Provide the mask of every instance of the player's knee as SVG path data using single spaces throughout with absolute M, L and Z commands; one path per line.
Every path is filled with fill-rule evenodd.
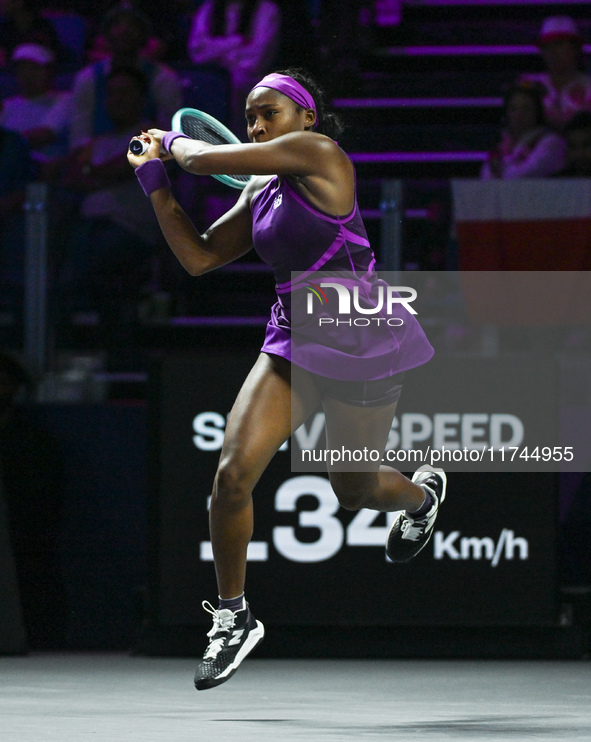
M 360 494 L 356 493 L 341 493 L 338 497 L 339 502 L 342 507 L 347 510 L 354 511 L 358 511 L 364 508 L 366 506 L 364 505 L 365 499 Z
M 221 461 L 217 471 L 215 479 L 213 496 L 217 504 L 230 507 L 240 507 L 251 498 L 252 488 L 249 483 L 248 471 L 238 461 L 231 459 Z
M 330 479 L 332 488 L 340 504 L 344 509 L 354 511 L 362 509 L 365 505 L 367 498 L 365 488 L 359 486 L 351 477 L 335 475 L 331 475 Z

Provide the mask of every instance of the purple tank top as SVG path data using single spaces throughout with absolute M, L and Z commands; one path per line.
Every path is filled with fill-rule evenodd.
M 254 198 L 251 205 L 253 220 L 253 245 L 262 260 L 272 268 L 275 276 L 278 301 L 273 305 L 262 351 L 281 356 L 314 373 L 336 379 L 351 380 L 369 380 L 387 377 L 425 363 L 433 356 L 433 350 L 416 319 L 400 305 L 404 326 L 393 328 L 374 322 L 369 326 L 353 328 L 318 326 L 318 316 L 308 317 L 303 307 L 310 283 L 336 276 L 346 283 L 353 281 L 368 300 L 368 306 L 375 306 L 378 287 L 382 282 L 374 270 L 375 260 L 357 204 L 350 215 L 343 217 L 331 217 L 310 204 L 286 179 L 275 176 Z M 328 316 L 335 312 L 336 302 L 334 298 L 322 310 Z

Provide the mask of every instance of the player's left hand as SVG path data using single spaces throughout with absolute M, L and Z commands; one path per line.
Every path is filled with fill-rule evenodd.
M 128 161 L 134 169 L 151 159 L 159 158 L 164 161 L 172 158 L 172 156 L 162 150 L 160 145 L 161 137 L 152 136 L 143 130 L 138 136 L 132 138 L 132 141 L 137 140 L 144 142 L 148 145 L 147 149 L 142 155 L 136 155 L 128 150 L 127 155 Z M 160 130 L 152 130 L 158 132 Z
M 146 132 L 151 138 L 157 140 L 160 144 L 166 132 L 166 131 L 155 128 L 151 128 Z

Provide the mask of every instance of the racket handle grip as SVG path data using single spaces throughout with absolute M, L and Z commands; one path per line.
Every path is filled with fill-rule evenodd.
M 150 144 L 139 138 L 135 138 L 130 141 L 129 147 L 129 151 L 133 154 L 137 156 L 142 156 L 147 150 Z M 161 145 L 159 155 L 161 156 L 167 153 L 166 152 Z
M 135 138 L 130 141 L 129 146 L 129 151 L 134 155 L 139 156 L 143 155 L 147 151 L 149 144 L 141 139 Z

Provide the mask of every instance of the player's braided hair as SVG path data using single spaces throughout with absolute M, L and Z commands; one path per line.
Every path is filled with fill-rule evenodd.
M 325 91 L 303 68 L 292 67 L 284 70 L 277 70 L 276 73 L 287 75 L 293 78 L 305 88 L 312 96 L 316 105 L 318 117 L 318 125 L 316 131 L 326 135 L 333 139 L 337 139 L 342 133 L 344 129 L 344 125 L 340 117 L 328 108 Z

